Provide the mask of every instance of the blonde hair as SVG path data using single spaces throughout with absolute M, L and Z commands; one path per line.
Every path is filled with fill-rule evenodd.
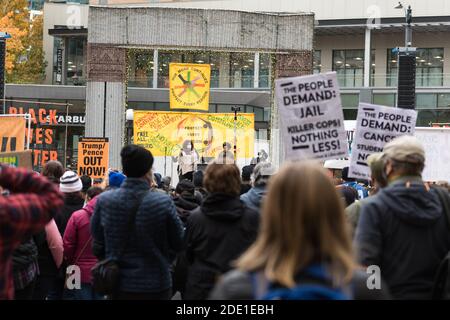
M 352 251 L 350 231 L 345 218 L 342 202 L 332 182 L 320 166 L 308 163 L 291 163 L 285 166 L 269 181 L 267 195 L 262 208 L 262 216 L 261 227 L 257 240 L 241 257 L 237 262 L 237 267 L 242 270 L 251 272 L 256 271 L 261 271 L 269 281 L 277 283 L 287 287 L 295 286 L 295 277 L 297 273 L 313 263 L 321 263 L 326 265 L 333 279 L 335 285 L 346 283 L 351 280 L 353 272 L 356 268 Z

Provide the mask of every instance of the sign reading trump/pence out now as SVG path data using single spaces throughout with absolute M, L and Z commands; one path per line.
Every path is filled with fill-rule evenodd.
M 370 177 L 370 169 L 367 163 L 368 156 L 374 153 L 382 152 L 385 144 L 399 136 L 404 135 L 414 135 L 417 117 L 417 113 L 415 110 L 395 108 L 364 103 L 360 103 L 358 111 L 356 132 L 356 136 L 353 145 L 349 172 L 349 176 L 357 179 L 368 180 Z
M 85 175 L 89 176 L 93 179 L 99 178 L 103 178 L 107 172 L 108 168 L 109 156 L 109 145 L 108 138 L 81 138 L 78 144 L 78 174 L 81 176 Z
M 344 121 L 339 88 L 335 72 L 330 73 L 300 77 L 276 79 L 276 94 L 281 120 L 281 127 L 283 139 L 286 149 L 286 158 L 293 160 L 298 159 L 317 159 L 322 160 L 342 158 L 348 156 L 347 136 L 344 125 Z

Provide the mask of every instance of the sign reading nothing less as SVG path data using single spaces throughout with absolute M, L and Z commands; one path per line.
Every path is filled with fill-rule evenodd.
M 108 169 L 109 155 L 109 145 L 108 138 L 81 138 L 78 145 L 78 173 L 80 177 L 84 175 L 89 176 L 93 179 L 100 178 L 104 178 L 106 174 Z

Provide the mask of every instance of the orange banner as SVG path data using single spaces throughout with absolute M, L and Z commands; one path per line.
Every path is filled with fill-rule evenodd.
M 0 118 L 0 152 L 9 152 L 24 151 L 25 141 L 25 133 L 26 121 L 24 117 L 18 117 L 4 116 Z

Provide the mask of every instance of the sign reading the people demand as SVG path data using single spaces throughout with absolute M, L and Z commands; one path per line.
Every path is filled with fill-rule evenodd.
M 170 63 L 169 67 L 170 107 L 172 109 L 194 109 L 208 111 L 209 107 L 210 85 L 210 80 L 211 66 L 208 64 L 190 64 Z
M 360 103 L 358 111 L 356 134 L 352 150 L 351 161 L 349 172 L 349 176 L 354 178 L 366 180 L 370 179 L 370 170 L 367 164 L 367 160 L 368 156 L 374 153 L 382 152 L 385 144 L 397 137 L 403 135 L 414 135 L 417 113 L 415 110 L 388 107 L 363 103 Z
M 286 150 L 286 159 L 318 159 L 322 160 L 342 158 L 348 156 L 348 148 L 339 88 L 335 72 L 301 77 L 276 79 L 276 94 L 281 120 L 281 128 Z
M 109 154 L 109 145 L 108 138 L 81 138 L 78 144 L 78 172 L 79 176 L 85 175 L 89 176 L 93 179 L 99 178 L 103 178 L 107 172 L 108 168 Z
M 206 159 L 216 157 L 224 150 L 223 144 L 229 145 L 232 153 L 235 139 L 235 133 L 234 129 L 236 125 L 236 146 L 237 158 L 254 158 L 254 114 L 248 113 L 239 113 L 235 122 L 233 113 L 211 113 L 144 111 L 134 111 L 134 143 L 148 149 L 155 156 L 178 156 L 182 150 L 183 145 L 187 142 L 192 141 L 195 151 L 199 156 Z
M 23 151 L 25 144 L 25 134 L 26 122 L 24 117 L 20 116 L 15 117 L 11 116 L 0 117 L 0 152 L 8 152 Z

